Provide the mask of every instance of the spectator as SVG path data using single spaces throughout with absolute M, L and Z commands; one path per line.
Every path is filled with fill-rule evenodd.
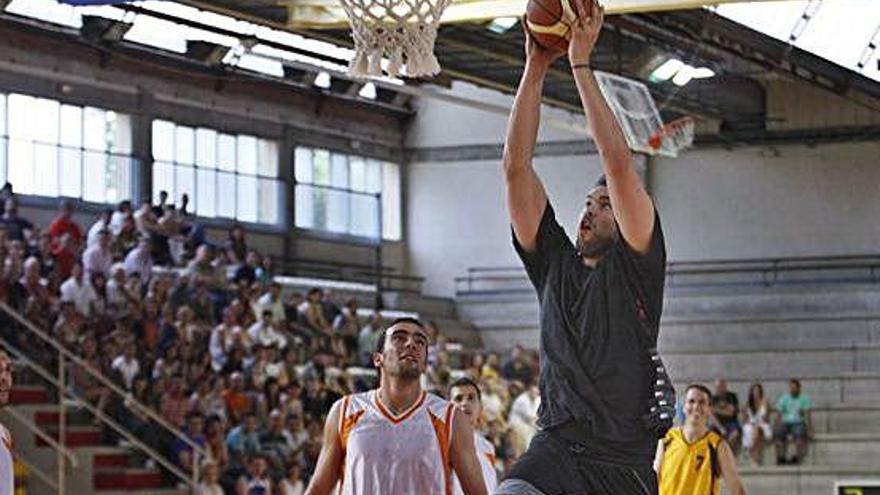
M 284 415 L 277 409 L 273 409 L 269 414 L 269 426 L 260 436 L 260 444 L 272 470 L 276 472 L 281 473 L 291 453 L 289 447 L 287 439 L 284 433 Z
M 271 310 L 263 310 L 261 319 L 253 324 L 248 330 L 248 334 L 252 342 L 258 345 L 267 346 L 276 346 L 280 349 L 284 349 L 287 345 L 286 339 L 277 329 L 276 324 L 273 318 L 273 314 Z
M 254 314 L 258 317 L 265 311 L 270 311 L 273 316 L 273 320 L 280 325 L 283 325 L 286 319 L 286 312 L 281 297 L 282 286 L 278 283 L 274 282 L 269 286 L 269 290 L 259 298 L 254 306 Z
M 355 298 L 351 298 L 346 301 L 345 305 L 333 321 L 333 327 L 336 333 L 342 337 L 345 342 L 349 352 L 355 352 L 357 349 L 358 334 L 362 326 L 362 322 L 358 315 L 358 303 Z
M 71 274 L 73 269 L 73 265 L 78 262 L 77 257 L 77 250 L 76 245 L 70 233 L 65 232 L 61 236 L 59 241 L 52 250 L 52 256 L 54 261 L 56 280 L 66 280 Z
M 274 263 L 271 256 L 266 255 L 261 257 L 261 262 L 259 266 L 256 270 L 256 275 L 257 281 L 261 286 L 265 287 L 271 284 L 274 280 L 275 274 Z
M 524 453 L 532 438 L 537 432 L 537 414 L 540 403 L 540 398 L 537 386 L 534 385 L 529 387 L 516 398 L 512 404 L 509 416 L 508 423 L 510 427 L 515 433 L 515 446 L 516 456 L 518 457 Z
M 256 416 L 252 413 L 248 413 L 240 424 L 231 430 L 227 436 L 226 443 L 230 456 L 231 462 L 241 465 L 247 457 L 258 454 L 262 450 L 258 430 L 258 421 Z
M 109 311 L 110 310 L 118 315 L 126 315 L 129 313 L 130 305 L 135 302 L 133 297 L 128 294 L 126 275 L 123 263 L 116 263 L 111 266 L 110 270 L 111 276 L 106 285 L 106 299 Z
M 309 442 L 310 437 L 304 426 L 302 409 L 300 407 L 300 411 L 296 413 L 290 413 L 287 418 L 287 424 L 285 432 L 288 444 L 288 448 L 290 453 L 290 460 L 295 463 L 303 466 L 305 462 L 305 450 Z
M 83 238 L 82 230 L 72 217 L 74 210 L 74 204 L 72 200 L 66 199 L 60 203 L 59 212 L 48 228 L 48 232 L 52 240 L 53 244 L 59 244 L 63 235 L 68 234 L 72 243 L 72 248 L 74 252 L 78 251 L 82 244 Z
M 331 331 L 331 327 L 327 320 L 325 319 L 321 303 L 322 291 L 320 288 L 311 288 L 307 294 L 305 302 L 300 306 L 299 311 L 304 315 L 304 319 L 307 326 L 318 335 L 324 335 L 329 337 Z
M 215 460 L 204 460 L 201 465 L 201 469 L 202 477 L 196 491 L 196 495 L 225 495 L 222 487 L 219 483 L 219 474 L 221 470 L 219 463 Z
M 124 262 L 125 271 L 129 277 L 136 273 L 139 274 L 141 282 L 148 285 L 151 281 L 153 265 L 151 255 L 151 241 L 147 236 L 141 238 L 137 246 L 126 255 Z
M 726 439 L 733 450 L 735 457 L 739 453 L 741 445 L 741 427 L 739 421 L 739 411 L 738 398 L 736 394 L 728 390 L 726 380 L 722 379 L 718 379 L 716 383 L 716 388 L 715 393 L 712 398 L 712 403 L 713 415 L 718 423 L 714 429 Z
M 113 255 L 110 246 L 111 241 L 109 229 L 102 229 L 97 234 L 97 243 L 87 248 L 83 255 L 83 262 L 86 273 L 86 277 L 90 277 L 98 272 L 106 277 L 110 277 L 110 269 L 113 263 Z
M 47 279 L 55 279 L 56 273 L 55 250 L 52 244 L 52 240 L 49 234 L 44 232 L 37 236 L 37 244 L 35 250 L 33 250 L 33 256 L 39 260 L 40 264 L 40 275 Z
M 22 241 L 30 244 L 34 230 L 34 225 L 28 220 L 18 215 L 18 200 L 14 197 L 10 197 L 5 200 L 3 216 L 0 219 L 0 225 L 7 231 L 7 239 L 11 241 Z
M 769 422 L 769 412 L 762 385 L 758 383 L 750 385 L 747 406 L 743 412 L 744 419 L 743 426 L 743 446 L 747 449 L 752 465 L 763 465 L 763 453 L 765 442 L 772 440 L 772 431 Z
M 365 366 L 372 366 L 372 354 L 375 348 L 377 340 L 381 332 L 384 331 L 384 321 L 380 312 L 376 309 L 373 313 L 368 324 L 362 328 L 359 334 L 357 347 L 358 351 L 358 360 L 360 365 Z
M 808 447 L 808 441 L 813 435 L 811 416 L 812 402 L 808 395 L 802 393 L 800 381 L 792 378 L 789 383 L 789 393 L 783 395 L 777 400 L 776 408 L 780 415 L 777 421 L 775 434 L 777 461 L 777 465 L 796 464 L 802 462 L 807 453 Z M 789 436 L 793 441 L 796 447 L 796 454 L 792 457 L 787 456 Z
M 172 445 L 171 452 L 172 458 L 181 469 L 186 473 L 192 473 L 196 459 L 193 448 L 190 443 L 181 438 L 177 438 Z M 204 419 L 201 413 L 197 411 L 190 411 L 186 416 L 186 430 L 183 432 L 188 440 L 202 448 L 206 447 L 206 439 L 204 435 Z
M 225 440 L 225 435 L 223 421 L 220 417 L 214 416 L 209 416 L 206 421 L 205 448 L 212 460 L 215 461 L 220 471 L 225 470 L 229 464 L 229 455 Z
M 111 249 L 114 255 L 114 259 L 124 259 L 126 254 L 136 247 L 140 241 L 141 235 L 136 228 L 133 217 L 130 215 L 124 219 L 121 227 L 118 233 L 111 230 L 112 238 Z
M 260 255 L 256 251 L 252 250 L 248 251 L 243 263 L 233 266 L 237 266 L 233 275 L 233 282 L 237 285 L 245 287 L 251 287 L 257 280 L 257 271 L 260 261 Z
M 104 209 L 101 213 L 99 217 L 96 221 L 90 228 L 88 231 L 86 239 L 86 248 L 92 247 L 93 245 L 97 244 L 100 233 L 105 230 L 112 235 L 111 226 L 111 218 L 113 213 L 113 209 Z
M 113 211 L 110 221 L 110 229 L 114 236 L 118 236 L 122 230 L 125 220 L 131 218 L 133 222 L 133 214 L 132 205 L 130 200 L 123 200 L 118 205 L 115 211 Z
M 340 309 L 333 299 L 333 294 L 331 289 L 324 289 L 321 294 L 321 298 L 320 302 L 322 313 L 326 322 L 333 322 L 340 313 Z
M 60 304 L 60 314 L 55 323 L 53 331 L 56 337 L 69 349 L 74 349 L 82 335 L 86 321 L 76 309 L 75 303 L 70 300 L 62 300 Z
M 261 455 L 254 455 L 249 458 L 247 462 L 247 472 L 239 478 L 236 485 L 236 495 L 268 495 L 273 493 L 271 480 L 268 475 L 268 464 L 266 458 Z
M 301 469 L 300 464 L 294 462 L 289 464 L 285 474 L 285 477 L 281 480 L 279 489 L 280 495 L 303 495 L 305 491 L 305 486 L 303 481 L 301 478 Z
M 221 290 L 225 289 L 225 273 L 214 264 L 214 253 L 211 247 L 206 244 L 201 246 L 197 249 L 196 256 L 188 265 L 184 273 L 189 277 L 190 284 L 194 284 L 198 281 L 203 283 L 207 286 L 209 290 Z
M 518 381 L 525 386 L 531 385 L 533 378 L 533 372 L 524 349 L 521 345 L 515 345 L 511 351 L 510 359 L 502 368 L 502 375 L 505 379 Z
M 60 290 L 61 300 L 72 302 L 79 313 L 87 318 L 92 315 L 97 298 L 97 296 L 91 284 L 84 279 L 83 266 L 81 262 L 76 261 L 73 266 L 71 272 L 71 276 L 61 285 Z
M 116 357 L 112 362 L 111 369 L 118 374 L 121 382 L 126 390 L 131 391 L 136 377 L 141 373 L 141 367 L 136 354 L 136 344 L 130 341 L 125 347 L 124 353 Z
M 161 408 L 161 415 L 176 427 L 181 428 L 185 425 L 186 416 L 190 409 L 190 402 L 186 392 L 183 377 L 180 373 L 172 375 L 168 389 L 162 399 Z
M 230 375 L 229 388 L 223 393 L 223 398 L 226 405 L 227 417 L 230 422 L 236 423 L 240 422 L 247 412 L 252 411 L 252 401 L 250 396 L 245 390 L 245 385 L 243 373 L 238 372 L 234 372 Z
M 226 247 L 226 254 L 229 265 L 244 265 L 247 256 L 250 254 L 246 241 L 244 229 L 240 224 L 234 224 L 230 229 L 228 233 L 228 239 Z

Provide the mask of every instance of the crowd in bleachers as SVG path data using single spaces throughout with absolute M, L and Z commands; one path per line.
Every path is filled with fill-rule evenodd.
M 204 493 L 248 493 L 261 486 L 286 495 L 301 493 L 320 451 L 324 416 L 339 396 L 375 386 L 371 352 L 387 321 L 379 311 L 363 312 L 354 298 L 340 304 L 329 289 L 284 293 L 276 281 L 271 258 L 250 247 L 244 227 L 235 224 L 221 242 L 209 240 L 204 228 L 187 211 L 187 197 L 176 208 L 163 192 L 157 205 L 146 199 L 136 210 L 128 200 L 103 213 L 86 229 L 74 220 L 75 203 L 62 200 L 57 216 L 45 230 L 19 214 L 17 200 L 8 186 L 1 193 L 5 211 L 0 220 L 0 258 L 3 262 L 0 298 L 126 391 L 130 399 L 120 400 L 81 366 L 70 364 L 68 372 L 70 388 L 189 473 L 194 467 L 195 457 L 188 443 L 167 434 L 134 405 L 135 400 L 148 406 L 209 452 L 212 460 L 203 465 Z M 469 352 L 446 340 L 435 324 L 428 324 L 433 340 L 424 387 L 444 396 L 453 378 L 466 373 L 478 379 L 484 389 L 485 434 L 496 446 L 501 471 L 523 452 L 534 430 L 538 403 L 536 354 L 517 347 L 504 362 L 499 355 Z M 52 371 L 58 355 L 2 313 L 2 337 Z M 106 441 L 127 445 L 126 440 L 105 428 Z

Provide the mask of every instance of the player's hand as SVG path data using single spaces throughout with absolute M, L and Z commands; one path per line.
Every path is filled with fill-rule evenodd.
M 546 48 L 537 43 L 530 34 L 526 22 L 526 17 L 522 16 L 521 23 L 525 38 L 525 48 L 527 64 L 546 71 L 554 61 L 564 54 L 562 50 Z
M 604 7 L 600 6 L 597 0 L 573 0 L 577 17 L 571 28 L 571 38 L 568 51 L 569 60 L 572 65 L 589 63 L 592 51 L 601 32 L 604 19 Z

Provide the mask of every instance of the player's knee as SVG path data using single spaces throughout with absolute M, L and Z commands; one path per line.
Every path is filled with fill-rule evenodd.
M 496 489 L 493 495 L 547 495 L 526 481 L 518 479 L 506 479 Z

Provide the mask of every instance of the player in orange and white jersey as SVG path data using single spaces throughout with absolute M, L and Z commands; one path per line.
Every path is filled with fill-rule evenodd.
M 14 492 L 14 461 L 12 439 L 10 432 L 0 423 L 0 495 L 12 495 Z M 0 348 L 0 407 L 4 406 L 8 401 L 13 382 L 12 371 L 12 364 L 6 352 Z
M 497 485 L 497 478 L 495 446 L 478 431 L 482 421 L 482 412 L 481 393 L 477 383 L 468 377 L 463 377 L 452 383 L 449 388 L 449 400 L 458 407 L 458 411 L 468 417 L 474 430 L 474 440 L 477 457 L 480 463 L 484 482 L 488 493 L 493 493 Z M 455 477 L 453 491 L 454 495 L 459 495 L 463 494 L 460 482 Z
M 323 445 L 314 474 L 305 495 L 423 495 L 452 495 L 453 473 L 457 474 L 467 495 L 487 495 L 475 449 L 472 426 L 464 415 L 456 414 L 455 405 L 422 390 L 419 379 L 427 366 L 428 336 L 419 320 L 403 318 L 395 321 L 379 337 L 373 360 L 380 373 L 380 385 L 378 389 L 346 396 L 334 404 L 325 423 Z

